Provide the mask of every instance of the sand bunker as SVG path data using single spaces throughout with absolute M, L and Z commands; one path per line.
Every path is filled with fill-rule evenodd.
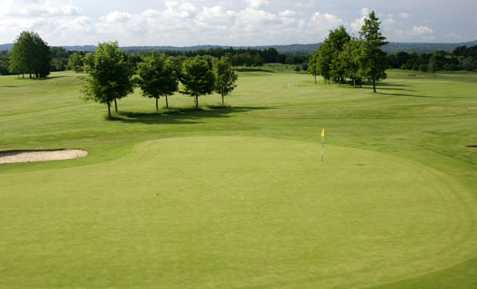
M 88 152 L 83 150 L 73 150 L 62 149 L 58 150 L 47 150 L 25 151 L 10 151 L 0 152 L 0 164 L 22 163 L 39 162 L 51 161 L 66 160 L 75 159 L 85 157 L 88 155 Z

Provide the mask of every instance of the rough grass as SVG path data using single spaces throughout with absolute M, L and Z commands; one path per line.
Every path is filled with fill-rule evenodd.
M 325 85 L 314 86 L 311 77 L 299 74 L 242 72 L 237 92 L 229 100 L 230 107 L 218 107 L 219 96 L 209 96 L 202 99 L 203 111 L 190 110 L 194 100 L 178 95 L 170 99 L 173 109 L 155 114 L 153 102 L 136 94 L 120 102 L 121 113 L 112 121 L 105 121 L 105 107 L 92 103 L 85 103 L 79 99 L 80 77 L 71 73 L 58 74 L 46 81 L 21 80 L 11 77 L 0 77 L 0 150 L 76 147 L 87 149 L 91 154 L 85 160 L 0 166 L 0 288 L 351 288 L 456 288 L 469 289 L 477 287 L 477 205 L 477 151 L 467 146 L 477 143 L 475 127 L 477 115 L 477 76 L 472 74 L 448 74 L 436 75 L 394 72 L 374 96 L 369 90 Z M 320 131 L 323 126 L 328 132 L 326 163 L 320 163 Z

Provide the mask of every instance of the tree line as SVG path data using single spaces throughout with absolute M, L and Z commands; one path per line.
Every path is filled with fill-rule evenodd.
M 318 76 L 322 76 L 327 82 L 343 83 L 350 83 L 355 87 L 360 86 L 366 82 L 371 84 L 375 93 L 377 90 L 376 86 L 378 81 L 386 78 L 386 53 L 381 49 L 387 42 L 381 31 L 381 22 L 373 10 L 364 21 L 360 32 L 359 37 L 351 37 L 343 26 L 331 31 L 328 36 L 317 51 L 310 57 L 308 68 L 309 72 L 314 76 L 316 83 Z
M 449 71 L 460 71 L 464 70 L 469 71 L 477 71 L 477 46 L 471 47 L 462 46 L 457 48 L 452 52 L 438 51 L 432 53 L 421 53 L 423 54 L 402 52 L 388 55 L 387 61 L 390 68 L 412 70 L 426 72 Z
M 53 71 L 61 71 L 70 70 L 81 71 L 84 67 L 85 58 L 90 57 L 92 53 L 69 51 L 61 47 L 49 47 L 46 42 L 42 40 L 38 33 L 26 31 L 21 33 L 15 42 L 11 52 L 0 52 L 0 75 L 15 74 L 31 76 L 33 78 L 43 78 L 47 76 Z M 193 51 L 157 51 L 145 49 L 128 49 L 126 52 L 128 56 L 128 61 L 137 65 L 141 62 L 143 57 L 152 53 L 161 54 L 184 59 L 197 56 L 209 56 L 217 58 L 227 57 L 233 66 L 255 67 L 270 63 L 292 64 L 301 67 L 308 59 L 308 55 L 297 53 L 281 54 L 274 48 L 266 48 L 262 49 L 254 48 L 212 48 Z
M 151 54 L 143 56 L 141 62 L 136 65 L 130 59 L 126 53 L 119 48 L 116 42 L 100 44 L 94 54 L 88 54 L 83 57 L 83 67 L 88 74 L 83 92 L 86 98 L 106 105 L 109 119 L 112 115 L 111 109 L 113 104 L 116 112 L 118 112 L 118 100 L 128 96 L 133 92 L 135 87 L 139 87 L 142 91 L 144 96 L 155 100 L 156 111 L 159 111 L 159 98 L 165 98 L 167 109 L 169 105 L 168 97 L 178 92 L 193 97 L 195 109 L 199 109 L 199 100 L 201 96 L 216 92 L 221 95 L 223 105 L 225 105 L 225 96 L 229 95 L 236 87 L 237 75 L 234 70 L 230 59 L 226 57 L 218 58 L 207 56 L 197 56 L 186 58 L 176 58 L 163 54 Z
M 212 48 L 193 51 L 168 51 L 160 52 L 152 50 L 142 50 L 138 51 L 130 50 L 125 51 L 127 54 L 130 62 L 138 64 L 145 55 L 156 54 L 165 54 L 165 55 L 180 59 L 184 59 L 199 56 L 208 56 L 216 58 L 227 58 L 234 67 L 260 67 L 267 63 L 288 64 L 296 65 L 300 67 L 308 61 L 308 55 L 296 53 L 290 54 L 281 54 L 274 48 L 258 49 L 246 48 L 248 49 L 234 48 Z M 89 57 L 90 53 L 80 52 L 76 52 L 70 55 L 68 68 L 79 72 L 82 68 L 86 57 Z

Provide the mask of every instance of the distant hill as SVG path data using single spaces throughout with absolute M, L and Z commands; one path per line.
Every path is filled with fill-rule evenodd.
M 394 53 L 402 51 L 409 52 L 427 53 L 441 50 L 446 51 L 451 51 L 460 46 L 477 46 L 477 41 L 471 41 L 473 42 L 457 43 L 402 43 L 394 42 L 390 43 L 384 47 L 384 50 L 389 53 Z M 275 48 L 279 52 L 283 54 L 310 54 L 321 46 L 318 42 L 314 44 L 303 44 L 281 45 L 259 46 L 235 46 L 232 48 L 252 48 L 256 49 Z M 215 48 L 227 48 L 232 46 L 206 45 L 201 45 L 197 46 L 182 47 L 168 46 L 130 46 L 122 47 L 123 50 L 128 51 L 183 51 L 181 52 L 204 50 Z M 64 46 L 62 47 L 69 51 L 76 51 L 91 52 L 95 50 L 97 46 L 91 45 L 86 45 L 84 46 Z M 0 44 L 0 51 L 8 51 L 12 49 L 12 44 Z
M 0 44 L 0 51 L 7 51 L 11 50 L 11 49 L 13 45 L 14 44 Z
M 384 47 L 384 50 L 389 53 L 396 53 L 401 51 L 408 52 L 427 53 L 437 51 L 452 51 L 456 48 L 461 46 L 465 46 L 469 47 L 473 46 L 477 46 L 477 41 L 471 41 L 473 42 L 457 43 L 406 43 L 392 42 L 388 44 Z M 291 45 L 273 46 L 269 46 L 277 49 L 281 53 L 311 53 L 320 47 L 320 43 L 316 44 L 297 44 Z

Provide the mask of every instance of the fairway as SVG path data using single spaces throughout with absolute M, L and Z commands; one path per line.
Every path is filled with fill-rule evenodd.
M 71 73 L 55 74 L 53 79 L 42 81 L 20 80 L 13 77 L 0 77 L 0 94 L 4 105 L 0 107 L 0 149 L 33 149 L 80 148 L 89 151 L 88 157 L 76 160 L 29 164 L 0 165 L 0 289 L 67 288 L 185 288 L 289 289 L 296 288 L 427 288 L 431 289 L 456 288 L 471 289 L 476 285 L 477 229 L 477 151 L 466 146 L 477 143 L 475 128 L 477 76 L 473 74 L 426 75 L 410 76 L 403 72 L 391 72 L 391 78 L 380 88 L 382 93 L 374 96 L 369 90 L 320 84 L 315 86 L 311 77 L 298 73 L 241 73 L 238 91 L 228 99 L 232 107 L 215 107 L 220 98 L 214 94 L 203 99 L 204 111 L 191 111 L 192 99 L 177 95 L 171 98 L 173 109 L 155 114 L 153 102 L 140 96 L 139 92 L 120 103 L 121 114 L 116 121 L 105 121 L 103 106 L 84 102 L 79 98 L 80 76 Z M 324 127 L 328 130 L 325 161 L 321 161 L 320 129 Z

